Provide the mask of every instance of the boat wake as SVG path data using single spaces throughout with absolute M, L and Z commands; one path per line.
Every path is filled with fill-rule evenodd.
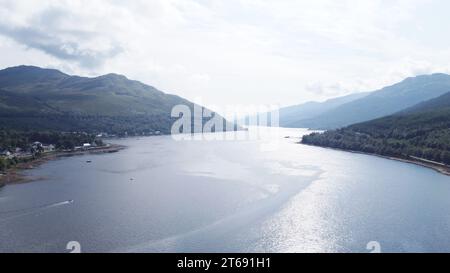
M 75 200 L 68 200 L 66 201 L 59 202 L 48 204 L 47 204 L 35 207 L 17 210 L 6 211 L 4 212 L 0 212 L 0 222 L 2 222 L 14 219 L 20 217 L 32 214 L 36 214 L 43 211 L 53 208 L 69 205 L 75 202 L 73 201 Z

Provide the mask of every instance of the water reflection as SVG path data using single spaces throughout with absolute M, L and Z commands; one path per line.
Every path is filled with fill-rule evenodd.
M 114 154 L 88 156 L 91 164 L 86 164 L 86 157 L 72 157 L 54 161 L 28 172 L 32 176 L 45 177 L 42 182 L 10 186 L 0 190 L 0 206 L 2 212 L 17 212 L 0 216 L 0 251 L 64 252 L 68 241 L 79 241 L 84 251 L 187 252 L 256 252 L 367 252 L 366 246 L 369 241 L 379 241 L 384 251 L 414 252 L 419 251 L 450 251 L 450 178 L 418 166 L 368 156 L 348 153 L 297 144 L 300 135 L 307 131 L 296 129 L 280 129 L 277 133 L 271 132 L 261 133 L 262 139 L 247 139 L 236 141 L 175 141 L 167 136 L 119 140 L 129 148 Z M 74 202 L 61 204 L 62 200 L 75 200 Z M 21 214 L 19 209 L 30 209 Z

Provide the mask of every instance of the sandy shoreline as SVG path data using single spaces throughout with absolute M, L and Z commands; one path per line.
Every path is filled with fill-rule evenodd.
M 439 165 L 431 163 L 427 163 L 422 161 L 411 159 L 407 159 L 396 157 L 385 156 L 377 154 L 361 152 L 359 151 L 348 150 L 336 148 L 320 146 L 307 144 L 299 142 L 298 144 L 299 144 L 327 149 L 353 153 L 367 155 L 374 156 L 390 160 L 400 161 L 400 162 L 412 164 L 428 168 L 436 171 L 440 173 L 445 175 L 450 176 L 450 167 L 444 166 Z
M 95 148 L 90 150 L 83 151 L 69 152 L 58 152 L 46 154 L 34 160 L 27 162 L 20 163 L 13 167 L 7 170 L 4 174 L 0 175 L 0 188 L 6 185 L 15 184 L 26 183 L 40 180 L 43 178 L 26 176 L 22 171 L 33 169 L 47 162 L 58 158 L 76 156 L 88 154 L 114 153 L 126 148 L 126 146 L 114 144 L 109 145 L 104 147 Z

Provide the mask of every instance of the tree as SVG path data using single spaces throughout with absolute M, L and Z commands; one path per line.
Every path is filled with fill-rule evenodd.
M 8 166 L 8 163 L 6 158 L 4 157 L 0 157 L 0 171 L 2 171 L 2 172 L 6 170 Z

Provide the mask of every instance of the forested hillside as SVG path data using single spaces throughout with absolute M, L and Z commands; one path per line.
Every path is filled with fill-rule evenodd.
M 148 134 L 157 132 L 169 133 L 174 119 L 170 117 L 173 106 L 181 104 L 193 109 L 194 103 L 177 96 L 163 93 L 155 88 L 136 81 L 130 80 L 121 75 L 111 74 L 93 78 L 70 76 L 56 70 L 27 66 L 20 66 L 6 69 L 0 71 L 0 128 L 22 130 L 45 131 L 45 130 L 64 131 L 102 132 L 117 134 Z
M 416 157 L 443 163 L 450 164 L 450 92 L 440 97 L 417 105 L 397 114 L 367 122 L 353 125 L 342 129 L 327 131 L 324 133 L 316 133 L 303 137 L 302 143 L 307 144 L 375 154 L 405 158 Z

